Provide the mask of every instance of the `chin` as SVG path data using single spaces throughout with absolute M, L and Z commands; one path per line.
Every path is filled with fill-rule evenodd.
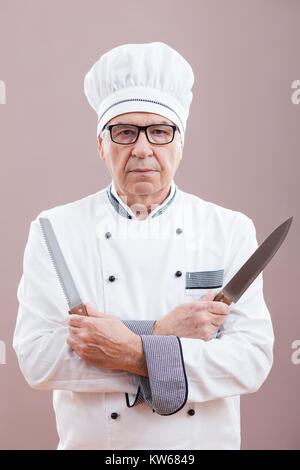
M 131 193 L 136 194 L 142 195 L 143 194 L 150 194 L 156 191 L 156 185 L 153 185 L 153 183 L 148 181 L 139 181 L 129 185 L 128 189 Z

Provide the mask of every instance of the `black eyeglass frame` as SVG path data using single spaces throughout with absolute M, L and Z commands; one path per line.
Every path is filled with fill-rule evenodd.
M 180 133 L 180 128 L 176 125 L 162 124 L 153 124 L 145 126 L 141 126 L 132 124 L 124 123 L 117 123 L 119 124 L 107 125 L 109 126 L 104 126 L 103 130 L 108 129 L 110 133 L 111 140 L 115 143 L 119 144 L 120 145 L 129 145 L 134 144 L 138 139 L 140 134 L 140 130 L 145 131 L 146 137 L 150 144 L 157 145 L 167 145 L 171 143 L 174 139 L 175 133 L 177 129 Z M 112 132 L 113 127 L 117 126 L 121 126 L 119 125 L 128 126 L 133 126 L 136 128 L 138 128 L 138 132 L 136 138 L 133 142 L 127 143 L 123 143 L 117 142 L 113 139 Z M 167 126 L 172 128 L 173 130 L 173 134 L 172 138 L 169 142 L 165 143 L 156 143 L 149 140 L 147 129 L 150 127 L 155 127 L 158 126 Z

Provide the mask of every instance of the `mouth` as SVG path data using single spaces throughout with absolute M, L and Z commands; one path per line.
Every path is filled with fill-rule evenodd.
M 137 170 L 132 170 L 129 172 L 138 173 L 146 173 L 155 172 L 158 170 L 146 169 L 135 169 Z

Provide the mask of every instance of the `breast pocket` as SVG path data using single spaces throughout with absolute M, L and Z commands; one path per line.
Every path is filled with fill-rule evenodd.
M 217 289 L 221 288 L 223 284 L 224 269 L 217 269 L 219 270 L 199 271 L 190 271 L 186 272 L 185 283 L 185 297 L 187 301 L 191 301 L 195 298 L 200 298 L 210 290 L 215 289 L 217 294 Z

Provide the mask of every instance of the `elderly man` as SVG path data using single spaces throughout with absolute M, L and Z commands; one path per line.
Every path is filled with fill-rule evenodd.
M 258 276 L 236 304 L 229 306 L 213 300 L 216 294 L 257 248 L 255 229 L 252 220 L 242 213 L 227 209 L 180 190 L 174 182 L 174 176 L 181 160 L 186 122 L 192 97 L 193 73 L 191 67 L 179 53 L 162 43 L 124 45 L 114 48 L 99 59 L 85 77 L 85 94 L 98 115 L 97 137 L 100 156 L 105 162 L 112 179 L 108 187 L 83 199 L 42 212 L 31 224 L 28 242 L 24 254 L 24 271 L 18 290 L 19 310 L 13 345 L 22 371 L 30 386 L 42 390 L 53 390 L 53 400 L 61 449 L 240 449 L 239 395 L 256 391 L 266 379 L 272 364 L 273 330 L 268 310 L 264 301 L 262 275 Z M 70 315 L 41 231 L 40 217 L 46 217 L 51 221 L 58 241 L 87 310 L 88 316 Z

